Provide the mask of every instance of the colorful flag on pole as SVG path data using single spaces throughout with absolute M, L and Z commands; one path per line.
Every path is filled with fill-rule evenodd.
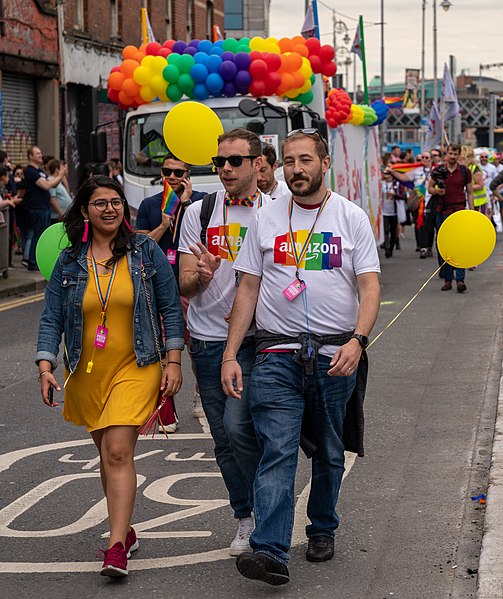
M 435 147 L 441 146 L 442 134 L 441 118 L 437 104 L 434 101 L 432 104 L 425 141 L 423 145 L 423 150 L 428 151 Z
M 301 35 L 306 39 L 315 36 L 315 23 L 313 10 L 312 3 L 310 2 L 306 13 L 304 22 L 301 28 Z
M 141 18 L 142 40 L 143 44 L 156 41 L 155 39 L 146 8 L 142 7 L 141 10 Z
M 162 213 L 164 213 L 170 216 L 173 216 L 177 208 L 180 201 L 178 197 L 174 191 L 169 184 L 166 178 L 164 178 L 164 185 L 162 197 L 161 208 Z
M 383 99 L 388 108 L 401 108 L 403 104 L 403 96 L 401 97 L 384 97 Z
M 350 51 L 356 54 L 362 61 L 362 48 L 361 37 L 360 26 L 358 23 L 356 30 L 355 35 L 352 46 Z
M 460 112 L 460 108 L 457 97 L 455 85 L 448 67 L 444 63 L 444 71 L 442 85 L 442 93 L 441 100 L 443 104 L 443 110 L 444 124 L 454 119 L 456 115 Z

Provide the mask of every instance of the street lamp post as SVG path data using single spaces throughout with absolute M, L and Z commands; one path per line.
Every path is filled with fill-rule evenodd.
M 434 81 L 434 85 L 433 100 L 437 102 L 438 96 L 438 90 L 437 67 L 437 27 L 436 4 L 437 0 L 433 0 L 433 59 Z M 449 0 L 443 0 L 440 3 L 441 8 L 446 12 L 448 11 L 452 4 Z

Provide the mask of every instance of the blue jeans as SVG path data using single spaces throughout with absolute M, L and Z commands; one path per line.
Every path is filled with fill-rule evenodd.
M 248 384 L 251 365 L 253 361 L 255 341 L 253 337 L 246 337 L 237 355 L 243 374 L 243 391 L 241 400 L 226 396 L 221 385 L 221 362 L 225 346 L 225 341 L 203 341 L 191 337 L 189 350 L 191 355 L 203 408 L 207 418 L 215 445 L 214 450 L 217 463 L 220 469 L 229 494 L 230 503 L 236 519 L 250 516 L 253 506 L 253 483 L 260 453 L 248 405 Z
M 250 408 L 259 444 L 263 452 L 257 471 L 254 488 L 255 529 L 250 538 L 250 544 L 254 552 L 263 552 L 283 563 L 288 563 L 295 508 L 294 487 L 303 414 L 305 409 L 314 425 L 308 435 L 318 448 L 312 458 L 312 483 L 307 510 L 307 514 L 311 524 L 306 527 L 306 536 L 334 536 L 334 531 L 340 523 L 336 508 L 344 467 L 343 423 L 347 404 L 355 386 L 356 373 L 349 377 L 332 377 L 327 374 L 330 358 L 322 355 L 318 356 L 318 368 L 313 375 L 308 375 L 303 367 L 294 362 L 292 353 L 266 353 L 258 354 L 253 365 L 250 377 Z
M 457 282 L 464 282 L 465 276 L 465 269 L 458 268 L 454 269 L 455 268 L 449 264 L 443 264 L 445 259 L 441 256 L 437 244 L 437 250 L 439 266 L 441 266 L 439 276 L 447 282 L 452 282 L 454 278 L 454 270 L 456 271 L 455 277 Z M 445 215 L 437 212 L 435 225 L 437 232 L 438 237 L 438 231 L 443 222 L 451 215 Z
M 38 268 L 36 260 L 36 247 L 39 239 L 42 234 L 50 225 L 50 210 L 31 210 L 31 229 L 33 233 L 29 249 L 28 262 L 28 269 L 36 269 Z

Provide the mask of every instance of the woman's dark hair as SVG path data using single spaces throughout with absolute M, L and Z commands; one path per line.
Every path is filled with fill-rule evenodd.
M 84 232 L 84 217 L 81 209 L 84 208 L 87 212 L 90 199 L 94 192 L 99 188 L 104 188 L 111 189 L 116 192 L 118 196 L 124 200 L 124 219 L 119 228 L 116 236 L 113 242 L 112 250 L 113 254 L 108 263 L 112 264 L 116 262 L 130 250 L 132 246 L 132 233 L 124 221 L 130 222 L 130 210 L 123 190 L 117 182 L 109 177 L 102 175 L 98 175 L 90 178 L 79 188 L 71 205 L 65 214 L 64 219 L 64 224 L 71 247 L 71 255 L 75 260 L 80 254 L 83 243 L 82 239 Z M 88 226 L 88 240 L 92 241 L 93 233 L 91 224 L 89 221 Z

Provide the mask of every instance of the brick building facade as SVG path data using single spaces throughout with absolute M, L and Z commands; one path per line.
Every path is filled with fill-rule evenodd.
M 43 151 L 68 160 L 71 182 L 75 188 L 84 165 L 91 160 L 89 139 L 90 131 L 103 124 L 108 133 L 108 158 L 119 156 L 119 139 L 120 115 L 117 107 L 108 103 L 106 96 L 107 79 L 111 68 L 121 63 L 121 49 L 128 44 L 141 45 L 141 7 L 146 6 L 155 38 L 161 42 L 171 38 L 183 40 L 211 38 L 212 25 L 217 24 L 224 31 L 224 0 L 41 0 L 0 0 L 0 81 L 3 109 L 0 122 L 0 147 L 7 149 L 15 161 L 26 163 L 26 149 L 33 143 L 40 145 Z

